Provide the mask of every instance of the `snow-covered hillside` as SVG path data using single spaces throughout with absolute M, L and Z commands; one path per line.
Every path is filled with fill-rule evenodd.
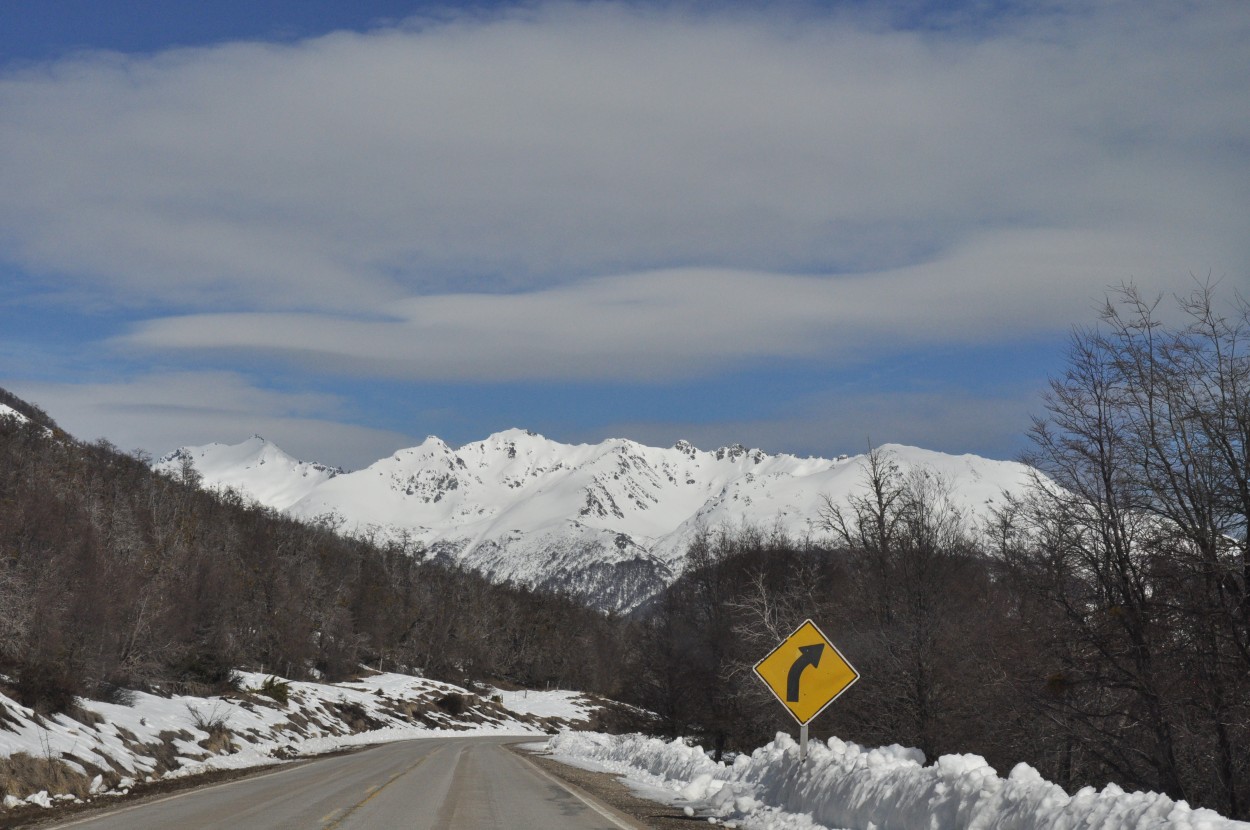
M 0 692 L 0 817 L 10 810 L 106 799 L 163 779 L 180 778 L 216 770 L 249 768 L 366 744 L 449 735 L 539 735 L 590 721 L 605 703 L 576 692 L 558 690 L 486 691 L 484 695 L 452 684 L 404 674 L 367 672 L 361 679 L 336 683 L 290 681 L 274 676 L 240 671 L 233 673 L 239 690 L 224 696 L 203 697 L 125 692 L 117 704 L 80 698 L 68 713 L 40 715 Z
M 333 514 L 343 519 L 345 532 L 375 531 L 392 538 L 403 534 L 438 557 L 479 570 L 493 579 L 578 594 L 600 607 L 624 610 L 643 602 L 680 574 L 688 545 L 699 529 L 750 524 L 768 528 L 779 526 L 795 537 L 820 534 L 818 516 L 824 495 L 842 503 L 863 486 L 865 457 L 813 458 L 769 454 L 738 445 L 704 452 L 684 441 L 664 450 L 617 438 L 593 445 L 565 445 L 523 430 L 508 430 L 455 449 L 435 437 L 350 474 L 294 460 L 270 443 L 255 437 L 241 444 L 185 447 L 158 461 L 158 468 L 173 471 L 189 457 L 208 486 L 229 486 L 296 517 L 311 519 Z M 1023 488 L 1029 471 L 1023 465 L 971 456 L 953 456 L 906 446 L 888 445 L 882 448 L 904 470 L 920 466 L 940 474 L 951 484 L 958 504 L 975 517 L 1005 491 Z
M 29 419 L 16 410 L 9 406 L 4 404 L 0 404 L 0 418 L 15 420 L 19 423 L 26 423 Z
M 21 412 L 8 405 L 0 403 L 0 420 L 14 422 L 19 425 L 31 423 L 31 419 Z M 43 433 L 48 435 L 52 434 L 52 430 L 46 426 L 42 426 Z

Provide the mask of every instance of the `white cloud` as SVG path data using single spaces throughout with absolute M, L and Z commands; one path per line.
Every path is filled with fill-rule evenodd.
M 936 344 L 1002 342 L 1090 321 L 1106 285 L 1132 279 L 1152 291 L 1187 290 L 1190 272 L 1244 286 L 1250 271 L 1250 107 L 1250 4 L 1147 2 L 1053 5 L 1050 12 L 1006 17 L 987 30 L 901 31 L 855 16 L 704 15 L 625 4 L 558 5 L 281 44 L 238 43 L 145 56 L 87 55 L 0 76 L 0 263 L 20 272 L 5 301 L 22 304 L 32 283 L 101 318 L 116 304 L 145 319 L 111 342 L 140 365 L 157 355 L 164 367 L 207 354 L 212 366 L 276 355 L 315 375 L 328 371 L 421 380 L 669 381 L 794 360 L 824 367 Z M 415 442 L 412 435 L 351 425 L 350 405 L 336 396 L 257 389 L 242 373 L 196 371 L 83 384 L 12 382 L 75 434 L 160 453 L 185 443 L 235 442 L 258 430 L 297 456 L 356 467 Z M 1011 455 L 1037 390 L 989 398 L 939 384 L 933 392 L 883 392 L 868 383 L 803 401 L 779 401 L 772 416 L 674 424 L 658 404 L 655 421 L 594 428 L 570 412 L 568 429 L 591 441 L 616 433 L 662 445 L 682 436 L 707 447 L 741 441 L 773 451 L 856 452 L 869 440 Z M 58 360 L 29 355 L 25 341 L 4 349 L 26 377 L 57 374 Z M 474 423 L 536 427 L 494 412 L 474 414 Z M 103 348 L 86 365 L 107 366 L 119 356 Z
M 692 268 L 624 274 L 518 294 L 450 294 L 408 298 L 391 303 L 372 320 L 321 313 L 262 312 L 188 315 L 149 321 L 118 342 L 139 350 L 203 352 L 214 349 L 269 353 L 312 368 L 427 380 L 599 379 L 639 381 L 668 380 L 739 368 L 757 360 L 801 358 L 845 363 L 934 342 L 981 343 L 1046 331 L 1092 316 L 1094 301 L 1082 288 L 1098 280 L 1136 280 L 1149 286 L 1163 268 L 1181 268 L 1185 259 L 1175 252 L 1140 246 L 1135 241 L 1079 232 L 1000 233 L 972 242 L 933 262 L 886 272 L 822 277 Z
M 62 428 L 81 440 L 107 439 L 123 450 L 142 449 L 157 456 L 183 445 L 198 445 L 212 442 L 237 443 L 258 432 L 279 444 L 285 451 L 307 460 L 351 467 L 363 466 L 413 442 L 410 435 L 343 423 L 343 400 L 320 393 L 290 393 L 258 388 L 239 375 L 227 372 L 180 372 L 148 375 L 124 381 L 74 384 L 18 381 L 5 382 L 5 387 L 44 408 Z
M 547 6 L 499 15 L 282 44 L 232 44 L 146 56 L 88 55 L 0 78 L 0 256 L 23 267 L 88 285 L 127 304 L 172 303 L 183 309 L 370 312 L 405 297 L 499 290 L 526 292 L 606 274 L 672 267 L 777 272 L 882 272 L 883 291 L 899 268 L 931 266 L 932 292 L 964 297 L 985 275 L 942 269 L 961 249 L 995 245 L 991 235 L 1078 228 L 1094 250 L 1163 253 L 1168 268 L 1244 276 L 1249 264 L 1247 167 L 1250 12 L 1244 4 L 1186 5 L 1158 2 L 1019 16 L 990 33 L 902 32 L 844 15 L 780 22 L 745 13 L 716 16 L 608 4 Z M 1036 292 L 1032 271 L 999 271 L 995 315 L 1024 313 Z M 1102 261 L 1077 262 L 1062 302 L 1086 302 L 1109 281 Z M 886 322 L 883 302 L 864 312 Z

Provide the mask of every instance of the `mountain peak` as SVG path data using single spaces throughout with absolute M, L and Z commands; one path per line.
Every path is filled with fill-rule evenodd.
M 345 531 L 396 536 L 446 561 L 480 571 L 492 579 L 575 594 L 602 608 L 625 611 L 652 596 L 682 571 L 688 546 L 701 527 L 779 527 L 796 538 L 820 536 L 819 517 L 825 498 L 844 504 L 864 487 L 864 455 L 842 460 L 768 454 L 736 443 L 705 453 L 685 439 L 664 450 L 616 437 L 591 446 L 563 444 L 515 427 L 453 450 L 436 436 L 351 474 L 291 459 L 271 443 L 183 448 L 208 486 L 232 486 L 270 506 L 307 520 L 332 512 L 344 518 Z M 890 445 L 881 447 L 901 469 L 931 469 L 949 481 L 961 507 L 975 517 L 1003 492 L 1023 489 L 1028 469 L 1019 464 Z M 176 472 L 179 461 L 169 456 L 161 461 Z
M 531 430 L 513 427 L 496 432 L 488 436 L 485 440 L 486 443 L 496 443 L 519 440 L 529 438 L 535 438 L 546 441 L 545 437 Z
M 184 462 L 189 459 L 203 478 L 204 485 L 212 487 L 231 487 L 265 505 L 279 509 L 289 507 L 321 483 L 342 474 L 341 469 L 318 463 L 299 461 L 257 433 L 239 444 L 210 443 L 205 445 L 181 447 L 163 456 L 154 463 L 154 469 L 176 474 Z

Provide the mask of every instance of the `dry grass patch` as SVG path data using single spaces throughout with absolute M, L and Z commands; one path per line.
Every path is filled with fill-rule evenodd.
M 362 705 L 354 701 L 339 701 L 330 703 L 330 708 L 346 723 L 352 734 L 378 729 L 386 725 L 382 722 L 377 720 L 369 715 Z
M 215 705 L 205 713 L 188 703 L 187 707 L 197 728 L 208 733 L 208 738 L 199 741 L 198 745 L 204 748 L 213 754 L 231 753 L 237 751 L 232 739 L 233 733 L 228 726 L 228 715 Z
M 0 758 L 0 798 L 6 795 L 22 798 L 41 791 L 56 794 L 68 793 L 81 798 L 87 798 L 90 782 L 89 778 L 73 769 L 61 760 L 37 757 L 19 751 L 6 758 Z
M 65 712 L 69 717 L 88 727 L 93 727 L 99 725 L 105 721 L 104 717 L 98 713 L 78 705 L 75 705 Z

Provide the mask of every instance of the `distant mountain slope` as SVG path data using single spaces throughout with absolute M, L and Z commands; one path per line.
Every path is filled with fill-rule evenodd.
M 565 445 L 522 430 L 508 430 L 456 449 L 435 437 L 350 474 L 296 461 L 258 437 L 241 444 L 181 448 L 158 464 L 170 469 L 189 456 L 208 486 L 231 486 L 293 516 L 310 519 L 330 514 L 343 518 L 345 532 L 375 531 L 391 537 L 401 534 L 423 544 L 436 556 L 479 570 L 494 579 L 578 594 L 600 607 L 627 610 L 655 593 L 681 573 L 688 544 L 700 529 L 751 524 L 769 528 L 778 526 L 794 536 L 820 535 L 816 525 L 823 495 L 842 503 L 864 485 L 864 455 L 833 460 L 769 454 L 737 445 L 708 452 L 681 441 L 666 450 L 613 438 L 596 445 Z M 951 483 L 958 505 L 978 516 L 1003 492 L 1023 489 L 1029 471 L 1023 465 L 971 456 L 953 456 L 906 446 L 883 446 L 903 470 L 918 466 L 938 472 Z
M 25 423 L 31 421 L 28 417 L 12 407 L 6 404 L 0 403 L 0 418 L 5 418 L 14 420 L 20 423 Z
M 60 431 L 55 421 L 42 409 L 20 398 L 5 389 L 0 388 L 0 417 L 14 417 L 22 421 L 32 421 L 54 432 Z
M 214 487 L 232 487 L 261 503 L 282 511 L 302 499 L 318 486 L 343 472 L 338 468 L 297 460 L 260 436 L 256 435 L 237 445 L 212 444 L 200 447 L 183 447 L 160 458 L 154 465 L 155 470 L 178 473 L 185 458 L 190 459 L 207 484 Z

